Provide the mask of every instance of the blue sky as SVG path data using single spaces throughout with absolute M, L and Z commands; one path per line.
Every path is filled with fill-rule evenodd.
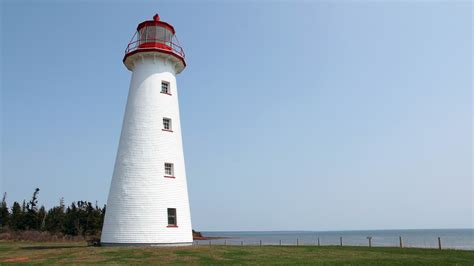
M 422 228 L 473 228 L 472 135 L 472 3 L 468 1 L 381 1 L 227 2 L 208 2 L 68 1 L 1 1 L 1 61 L 2 155 L 0 192 L 7 191 L 9 203 L 29 198 L 36 187 L 41 188 L 40 203 L 52 207 L 63 196 L 66 202 L 86 200 L 105 204 L 111 178 L 131 74 L 122 64 L 123 53 L 138 24 L 158 12 L 163 20 L 173 24 L 186 53 L 188 66 L 178 77 L 183 135 L 193 227 L 199 230 L 336 230 Z

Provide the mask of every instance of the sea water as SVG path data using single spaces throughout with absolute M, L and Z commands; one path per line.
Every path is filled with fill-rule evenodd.
M 356 231 L 216 231 L 202 232 L 203 236 L 208 237 L 223 237 L 226 239 L 216 239 L 212 240 L 211 244 L 243 245 L 259 245 L 261 240 L 262 245 L 279 245 L 281 240 L 282 245 L 317 245 L 319 240 L 320 245 L 340 245 L 341 239 L 343 245 L 354 246 L 368 246 L 370 236 L 372 246 L 400 247 L 400 238 L 401 236 L 403 247 L 438 248 L 438 237 L 440 238 L 442 248 L 472 250 L 474 250 L 474 229 L 415 229 L 411 230 L 378 230 Z M 196 244 L 209 244 L 209 240 L 201 240 Z

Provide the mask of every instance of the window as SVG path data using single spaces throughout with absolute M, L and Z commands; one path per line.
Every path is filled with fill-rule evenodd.
M 170 118 L 163 118 L 163 130 L 170 131 L 172 131 L 172 127 L 171 120 Z
M 167 209 L 168 217 L 168 227 L 176 227 L 177 225 L 176 209 L 174 208 L 169 208 Z
M 169 176 L 170 177 L 174 176 L 174 165 L 171 163 L 166 163 L 164 164 L 165 172 L 165 176 Z
M 165 81 L 162 81 L 161 86 L 161 93 L 170 94 L 171 94 L 170 91 L 170 83 Z
M 147 42 L 155 42 L 155 41 L 157 38 L 157 31 L 159 27 L 153 26 L 146 26 L 146 38 Z

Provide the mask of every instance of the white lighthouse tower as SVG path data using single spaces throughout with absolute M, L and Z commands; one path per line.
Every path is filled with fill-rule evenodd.
M 158 13 L 151 20 L 140 23 L 135 34 L 126 50 L 123 61 L 128 70 L 132 71 L 132 75 L 115 166 L 108 198 L 101 240 L 102 245 L 142 245 L 171 246 L 192 244 L 192 231 L 181 132 L 176 75 L 186 67 L 184 52 L 177 42 L 173 26 L 160 20 Z

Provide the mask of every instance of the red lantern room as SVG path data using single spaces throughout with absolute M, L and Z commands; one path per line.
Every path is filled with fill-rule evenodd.
M 155 14 L 152 20 L 145 21 L 139 24 L 136 32 L 132 38 L 126 49 L 123 61 L 127 68 L 132 71 L 133 67 L 134 61 L 143 56 L 149 55 L 158 58 L 156 57 L 167 59 L 176 64 L 176 72 L 179 73 L 186 67 L 184 52 L 175 34 L 175 30 L 173 26 L 161 20 L 158 14 Z

